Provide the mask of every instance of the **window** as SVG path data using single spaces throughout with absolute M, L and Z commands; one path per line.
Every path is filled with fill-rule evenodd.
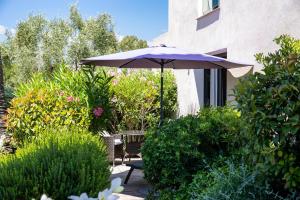
M 210 90 L 211 74 L 211 70 L 209 69 L 204 69 L 204 106 L 210 106 Z
M 219 7 L 219 0 L 212 0 L 212 9 L 215 9 Z
M 202 0 L 202 11 L 204 15 L 219 7 L 219 0 Z
M 217 69 L 216 72 L 216 76 L 215 78 L 216 80 L 214 85 L 215 89 L 215 103 L 212 104 L 213 105 L 220 106 L 224 106 L 226 105 L 227 97 L 227 70 L 225 69 Z M 203 97 L 204 106 L 206 107 L 211 105 L 211 71 L 210 69 L 204 69 L 204 73 L 203 86 L 204 86 Z
M 223 69 L 212 69 L 214 70 L 208 69 L 204 69 L 203 84 L 203 103 L 205 107 L 212 105 L 217 106 L 225 106 L 227 101 L 227 69 L 221 68 Z M 211 56 L 212 55 L 223 58 L 227 58 L 227 52 L 217 53 L 211 53 Z
M 227 70 L 225 69 L 218 69 L 217 72 L 217 106 L 224 106 L 226 105 L 227 97 Z
M 227 70 L 225 69 L 218 69 L 217 72 L 217 106 L 224 106 L 226 105 L 227 97 Z M 214 56 L 225 58 L 227 58 L 227 52 L 223 53 L 221 53 Z

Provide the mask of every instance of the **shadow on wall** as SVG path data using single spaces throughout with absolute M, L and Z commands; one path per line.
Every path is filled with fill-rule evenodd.
M 197 19 L 197 26 L 196 30 L 200 30 L 207 27 L 208 26 L 219 20 L 220 14 L 220 9 L 216 9 L 207 14 Z

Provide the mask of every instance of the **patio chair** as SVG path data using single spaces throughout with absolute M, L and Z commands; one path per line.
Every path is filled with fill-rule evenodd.
M 142 157 L 141 154 L 141 148 L 144 141 L 144 133 L 142 132 L 132 132 L 134 133 L 129 133 L 123 134 L 124 138 L 125 146 L 125 151 L 124 158 L 129 158 L 129 161 L 131 161 L 131 158 Z
M 122 136 L 118 134 L 113 134 L 115 135 L 104 135 L 103 138 L 104 141 L 107 146 L 108 154 L 108 159 L 115 167 L 115 159 L 117 158 L 121 158 L 122 160 L 122 164 L 123 164 L 125 152 L 124 154 L 124 144 L 122 138 Z

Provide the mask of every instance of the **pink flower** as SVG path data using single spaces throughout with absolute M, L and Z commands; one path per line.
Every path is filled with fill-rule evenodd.
M 65 99 L 67 99 L 67 102 L 71 102 L 74 101 L 74 97 L 73 96 L 69 96 Z
M 99 107 L 93 109 L 93 113 L 96 118 L 99 118 L 102 114 L 104 112 L 103 108 Z

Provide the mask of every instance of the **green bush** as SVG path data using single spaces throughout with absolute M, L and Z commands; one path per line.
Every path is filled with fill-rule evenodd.
M 126 71 L 119 73 L 110 69 L 104 68 L 85 67 L 78 71 L 73 71 L 63 65 L 52 74 L 54 75 L 48 76 L 39 73 L 35 74 L 31 80 L 26 83 L 20 84 L 15 93 L 18 98 L 23 97 L 34 90 L 61 91 L 66 93 L 71 96 L 77 97 L 82 100 L 82 106 L 89 110 L 90 122 L 89 129 L 94 132 L 101 130 L 106 130 L 113 133 L 123 129 L 128 130 L 138 130 L 145 129 L 153 125 L 157 125 L 159 118 L 160 74 L 147 70 L 138 70 L 126 73 Z M 175 77 L 170 71 L 166 71 L 164 85 L 164 110 L 165 118 L 171 118 L 175 116 L 177 109 L 177 94 L 175 81 Z
M 230 158 L 225 158 L 221 156 L 216 159 L 223 162 L 212 163 L 212 166 L 207 166 L 205 170 L 199 170 L 193 177 L 192 181 L 189 183 L 182 183 L 178 189 L 167 188 L 153 192 L 148 194 L 147 199 L 151 199 L 167 200 L 171 199 L 178 200 L 234 200 L 254 200 L 259 199 L 263 200 L 267 199 L 282 200 L 296 200 L 297 198 L 296 193 L 291 194 L 284 198 L 277 193 L 276 194 L 264 180 L 264 175 L 259 171 L 254 168 L 244 164 L 243 160 Z
M 137 71 L 118 73 L 111 71 L 110 73 L 115 76 L 112 87 L 114 94 L 115 107 L 120 129 L 131 130 L 144 130 L 147 128 L 158 124 L 159 119 L 160 105 L 159 101 L 160 93 L 160 74 L 147 70 L 140 70 Z M 172 118 L 176 114 L 177 108 L 177 90 L 175 82 L 175 78 L 171 71 L 166 71 L 164 75 L 164 112 L 165 118 Z
M 155 189 L 163 189 L 167 188 L 174 189 L 178 189 L 183 184 L 191 181 L 193 176 L 197 171 L 202 170 L 209 164 L 214 161 L 217 156 L 222 155 L 226 156 L 233 153 L 235 148 L 242 144 L 239 134 L 242 125 L 239 117 L 239 113 L 228 107 L 222 108 L 206 108 L 200 111 L 198 116 L 189 116 L 166 122 L 160 129 L 151 131 L 146 134 L 146 140 L 143 146 L 142 152 L 145 165 L 145 178 L 153 185 Z
M 250 151 L 252 151 L 252 157 L 265 172 L 267 180 L 272 184 L 273 188 L 284 193 L 286 188 L 291 191 L 300 190 L 300 151 L 299 147 L 300 141 L 300 103 L 299 99 L 300 95 L 300 41 L 284 35 L 274 40 L 280 47 L 280 49 L 267 55 L 259 54 L 256 56 L 258 61 L 264 66 L 263 74 L 257 73 L 249 76 L 240 82 L 235 91 L 236 100 L 238 103 L 238 107 L 246 121 L 248 121 L 251 129 L 249 137 L 251 142 Z
M 73 71 L 62 65 L 51 77 L 47 77 L 43 74 L 37 73 L 29 82 L 19 85 L 16 91 L 16 97 L 11 102 L 10 109 L 10 113 L 7 117 L 8 127 L 8 131 L 19 134 L 17 139 L 22 139 L 32 135 L 37 129 L 41 129 L 50 123 L 54 126 L 58 126 L 72 124 L 78 124 L 94 132 L 101 130 L 107 130 L 113 132 L 111 121 L 111 95 L 110 84 L 112 77 L 107 76 L 104 70 L 96 70 L 92 68 L 84 68 L 78 71 Z
M 185 200 L 189 199 L 188 188 L 186 185 L 187 184 L 182 184 L 179 189 L 173 189 L 169 188 L 160 190 L 157 192 L 152 194 L 152 193 L 147 194 L 147 200 L 158 200 L 156 199 L 163 200 Z
M 76 125 L 83 128 L 88 128 L 90 123 L 90 118 L 89 111 L 85 105 L 85 101 L 76 97 L 67 94 L 61 91 L 50 90 L 50 91 L 41 89 L 39 90 L 34 90 L 21 97 L 17 97 L 12 100 L 10 107 L 6 116 L 6 122 L 8 131 L 13 133 L 14 138 L 21 143 L 26 139 L 30 140 L 39 132 L 49 126 L 55 127 Z
M 30 143 L 26 143 L 23 148 L 18 149 L 15 155 L 3 156 L 0 160 L 0 199 L 40 199 L 43 192 L 54 199 L 65 199 L 70 195 L 79 195 L 85 191 L 92 196 L 96 196 L 98 192 L 102 190 L 108 186 L 110 173 L 109 166 L 106 156 L 106 150 L 102 141 L 97 136 L 93 136 L 88 132 L 77 128 L 68 129 L 64 128 L 58 129 L 48 129 L 40 134 L 35 140 Z
M 239 200 L 243 199 L 244 200 L 269 199 L 285 199 L 276 194 L 264 183 L 262 175 L 257 171 L 252 169 L 248 166 L 242 163 L 234 164 L 233 162 L 227 161 L 225 166 L 219 167 L 214 167 L 207 171 L 200 171 L 195 175 L 193 180 L 188 188 L 189 198 L 195 200 L 223 200 L 221 199 Z M 294 199 L 292 197 L 288 199 Z

